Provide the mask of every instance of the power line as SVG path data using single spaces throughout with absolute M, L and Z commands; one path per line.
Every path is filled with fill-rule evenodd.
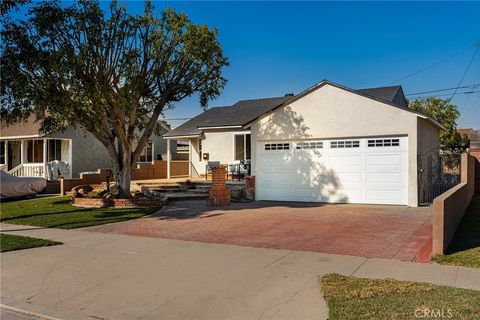
M 451 94 L 449 93 L 447 94 L 431 95 L 415 97 L 415 99 L 423 98 L 434 97 L 451 96 Z M 480 92 L 480 90 L 476 91 L 472 91 L 458 92 L 457 95 L 459 94 L 463 94 L 466 95 L 475 93 Z M 447 104 L 450 102 L 450 99 L 448 99 Z
M 460 80 L 457 85 L 457 87 L 450 98 L 447 103 L 449 103 L 453 98 L 457 92 L 469 70 L 477 54 L 480 49 L 480 43 L 476 45 L 478 46 L 477 47 L 471 59 Z
M 480 86 L 480 83 L 476 83 L 478 84 L 474 84 L 460 87 L 454 87 L 450 88 L 433 90 L 421 92 L 416 93 L 406 94 L 406 96 L 418 95 L 423 94 L 439 92 L 446 91 L 450 91 L 455 89 L 459 89 L 470 88 L 475 89 Z
M 423 68 L 415 72 L 398 79 L 387 84 L 388 85 L 398 82 L 416 75 L 420 73 L 430 69 L 453 58 L 467 51 L 476 46 L 480 46 L 480 44 L 474 44 L 470 46 L 446 58 L 433 64 Z
M 467 117 L 471 110 L 475 107 L 476 103 L 480 100 L 480 93 L 477 98 L 470 107 L 461 117 L 458 122 L 459 123 L 466 117 Z

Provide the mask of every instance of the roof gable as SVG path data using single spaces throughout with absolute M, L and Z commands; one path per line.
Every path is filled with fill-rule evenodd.
M 292 98 L 291 96 L 283 96 L 285 97 L 280 97 L 246 100 L 242 100 L 231 106 L 219 107 L 213 107 L 188 121 L 163 136 L 167 137 L 193 135 L 198 135 L 202 133 L 201 127 L 202 128 L 212 127 L 210 128 L 243 126 L 265 113 L 282 104 Z
M 319 89 L 328 84 L 355 94 L 384 103 L 391 106 L 417 115 L 432 122 L 437 126 L 444 129 L 442 125 L 430 117 L 417 111 L 408 108 L 405 97 L 401 86 L 396 86 L 376 88 L 371 88 L 355 90 L 332 82 L 327 80 L 324 80 L 319 83 L 307 89 L 295 96 L 287 96 L 270 98 L 246 100 L 242 100 L 231 106 L 219 107 L 215 107 L 208 110 L 196 117 L 188 121 L 164 135 L 166 137 L 171 137 L 193 135 L 199 135 L 203 132 L 201 128 L 211 128 L 240 126 L 244 127 L 256 120 L 266 113 L 293 102 Z

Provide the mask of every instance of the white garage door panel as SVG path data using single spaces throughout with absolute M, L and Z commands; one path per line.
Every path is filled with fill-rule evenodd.
M 335 163 L 335 166 L 338 167 L 360 166 L 362 165 L 362 156 L 360 155 L 350 155 L 346 154 L 344 155 L 333 155 L 329 157 L 329 162 L 331 163 Z
M 402 177 L 401 172 L 385 172 L 383 173 L 367 173 L 367 184 L 376 183 L 390 183 L 388 184 L 395 183 L 401 183 L 402 179 Z
M 290 150 L 264 150 L 265 143 L 277 143 L 273 142 L 258 143 L 257 191 L 259 200 L 303 201 L 314 202 L 341 202 L 387 204 L 407 204 L 408 178 L 408 137 L 393 137 L 400 140 L 400 146 L 374 147 L 368 147 L 367 140 L 372 139 L 391 139 L 392 137 L 382 138 L 373 138 L 351 138 L 342 140 L 355 140 L 360 142 L 359 147 L 353 148 L 330 148 L 330 140 L 323 140 L 323 148 L 317 149 L 296 149 L 296 142 L 290 142 Z
M 402 196 L 401 191 L 397 190 L 367 190 L 367 200 L 371 202 L 372 203 L 382 203 L 385 201 L 396 203 L 400 202 L 402 200 Z
M 399 154 L 379 154 L 375 155 L 367 155 L 367 166 L 384 165 L 400 165 L 401 163 L 401 155 Z

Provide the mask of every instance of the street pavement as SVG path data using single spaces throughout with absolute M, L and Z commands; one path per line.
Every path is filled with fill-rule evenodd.
M 2 232 L 61 241 L 64 245 L 1 253 L 1 294 L 2 304 L 62 319 L 210 319 L 326 319 L 328 315 L 327 307 L 321 295 L 319 279 L 320 275 L 333 272 L 353 276 L 373 278 L 390 278 L 446 285 L 462 288 L 480 289 L 480 270 L 434 264 L 414 263 L 391 260 L 278 249 L 255 248 L 233 245 L 217 244 L 72 230 L 48 229 L 0 224 Z

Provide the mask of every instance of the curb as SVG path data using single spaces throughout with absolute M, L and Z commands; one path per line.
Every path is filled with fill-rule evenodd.
M 22 315 L 24 315 L 36 318 L 43 320 L 61 320 L 63 319 L 53 317 L 39 313 L 33 312 L 3 304 L 0 304 L 0 309 L 2 309 L 16 313 Z

